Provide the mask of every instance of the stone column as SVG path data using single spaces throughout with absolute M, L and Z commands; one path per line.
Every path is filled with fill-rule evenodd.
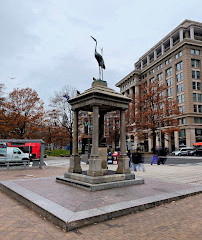
M 134 95 L 133 88 L 130 88 L 129 91 L 129 97 L 132 98 L 133 98 Z
M 99 155 L 98 145 L 99 131 L 99 107 L 97 106 L 93 106 L 93 123 L 92 140 L 92 146 L 91 155 L 89 161 L 89 169 L 87 173 L 90 176 L 99 176 L 103 175 L 102 167 L 101 165 L 102 161 Z
M 136 97 L 139 93 L 139 85 L 137 84 L 135 84 L 135 95 Z
M 123 110 L 120 110 L 120 156 L 118 158 L 118 164 L 117 173 L 125 174 L 126 173 L 130 173 L 129 163 L 129 159 L 127 155 L 126 154 L 126 141 L 125 124 L 125 110 L 121 109 Z
M 157 52 L 155 48 L 154 53 L 154 62 L 157 58 Z
M 194 39 L 194 27 L 192 25 L 190 28 L 190 39 Z
M 171 136 L 170 135 L 166 133 L 165 136 L 165 147 L 169 149 L 169 153 L 170 152 L 172 151 L 171 140 Z
M 78 111 L 76 110 L 74 110 L 74 117 L 73 134 L 73 153 L 71 158 L 70 159 L 70 165 L 68 171 L 68 172 L 75 173 L 82 173 L 81 165 L 80 163 L 81 159 L 79 154 L 78 153 Z
M 149 135 L 148 140 L 148 144 L 149 152 L 152 152 L 153 144 L 153 139 L 151 135 Z
M 174 135 L 175 149 L 179 149 L 179 133 L 180 132 L 176 131 L 175 130 Z
M 143 68 L 143 60 L 141 60 L 141 71 Z
M 180 29 L 179 34 L 180 41 L 184 40 L 183 39 L 183 29 Z
M 135 134 L 134 141 L 134 150 L 136 150 L 138 146 L 139 145 L 137 145 L 139 141 L 137 136 Z
M 186 146 L 189 147 L 193 147 L 193 145 L 195 142 L 195 128 L 190 128 L 186 129 Z
M 148 54 L 147 56 L 147 64 L 148 66 L 150 62 L 150 58 Z
M 163 55 L 164 54 L 164 50 L 165 50 L 164 44 L 162 44 L 161 47 L 161 54 Z
M 173 48 L 173 39 L 174 38 L 170 37 L 170 49 Z

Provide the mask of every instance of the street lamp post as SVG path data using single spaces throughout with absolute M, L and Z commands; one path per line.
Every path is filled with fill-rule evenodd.
M 72 139 L 73 141 L 72 132 L 72 122 L 71 111 L 70 114 L 70 127 L 68 129 L 70 133 L 70 155 L 72 155 Z M 64 94 L 63 97 L 67 100 L 67 104 L 68 102 L 70 99 L 70 98 L 68 94 Z

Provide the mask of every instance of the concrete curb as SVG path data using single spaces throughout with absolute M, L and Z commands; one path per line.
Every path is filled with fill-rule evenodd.
M 177 191 L 172 193 L 166 193 L 140 199 L 122 202 L 88 210 L 76 212 L 71 211 L 45 198 L 26 189 L 15 183 L 15 181 L 2 181 L 0 184 L 0 190 L 22 203 L 37 213 L 41 215 L 58 226 L 66 231 L 68 231 L 85 226 L 91 224 L 111 219 L 117 217 L 141 211 L 157 206 L 184 198 L 190 196 L 202 193 L 202 186 L 194 187 L 184 190 Z

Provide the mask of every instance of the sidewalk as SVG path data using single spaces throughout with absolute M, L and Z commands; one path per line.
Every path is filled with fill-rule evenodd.
M 0 239 L 20 239 L 24 240 L 33 239 L 90 239 L 174 239 L 198 239 L 202 234 L 200 225 L 202 212 L 200 206 L 202 202 L 201 195 L 192 196 L 182 200 L 137 213 L 85 227 L 76 231 L 65 233 L 54 225 L 46 221 L 23 205 L 4 194 L 0 191 L 0 202 L 1 206 L 0 215 Z M 138 172 L 135 174 L 138 176 L 143 176 L 147 179 L 153 178 L 171 182 L 189 183 L 194 185 L 198 185 L 202 183 L 202 165 L 184 166 L 168 166 L 146 165 L 146 173 Z M 45 167 L 41 170 L 37 168 L 24 170 L 20 169 L 18 170 L 0 171 L 0 180 L 37 178 L 63 175 L 67 168 L 51 167 Z M 110 168 L 114 170 L 117 166 L 111 165 Z M 82 166 L 83 169 L 89 166 Z

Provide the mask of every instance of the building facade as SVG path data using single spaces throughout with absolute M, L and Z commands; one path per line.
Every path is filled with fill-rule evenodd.
M 134 70 L 116 84 L 122 94 L 133 98 L 139 91 L 139 87 L 143 81 L 151 82 L 155 78 L 167 85 L 167 97 L 177 99 L 179 109 L 184 115 L 178 115 L 180 132 L 176 131 L 173 136 L 166 136 L 165 145 L 171 151 L 182 146 L 192 147 L 195 142 L 202 142 L 202 85 L 201 81 L 202 57 L 202 23 L 188 20 L 185 20 L 147 52 L 134 64 Z M 146 139 L 144 143 L 138 141 L 135 136 L 134 132 L 130 132 L 128 138 L 128 142 L 133 142 L 134 149 L 141 143 L 148 151 L 151 151 L 152 145 L 151 138 Z

